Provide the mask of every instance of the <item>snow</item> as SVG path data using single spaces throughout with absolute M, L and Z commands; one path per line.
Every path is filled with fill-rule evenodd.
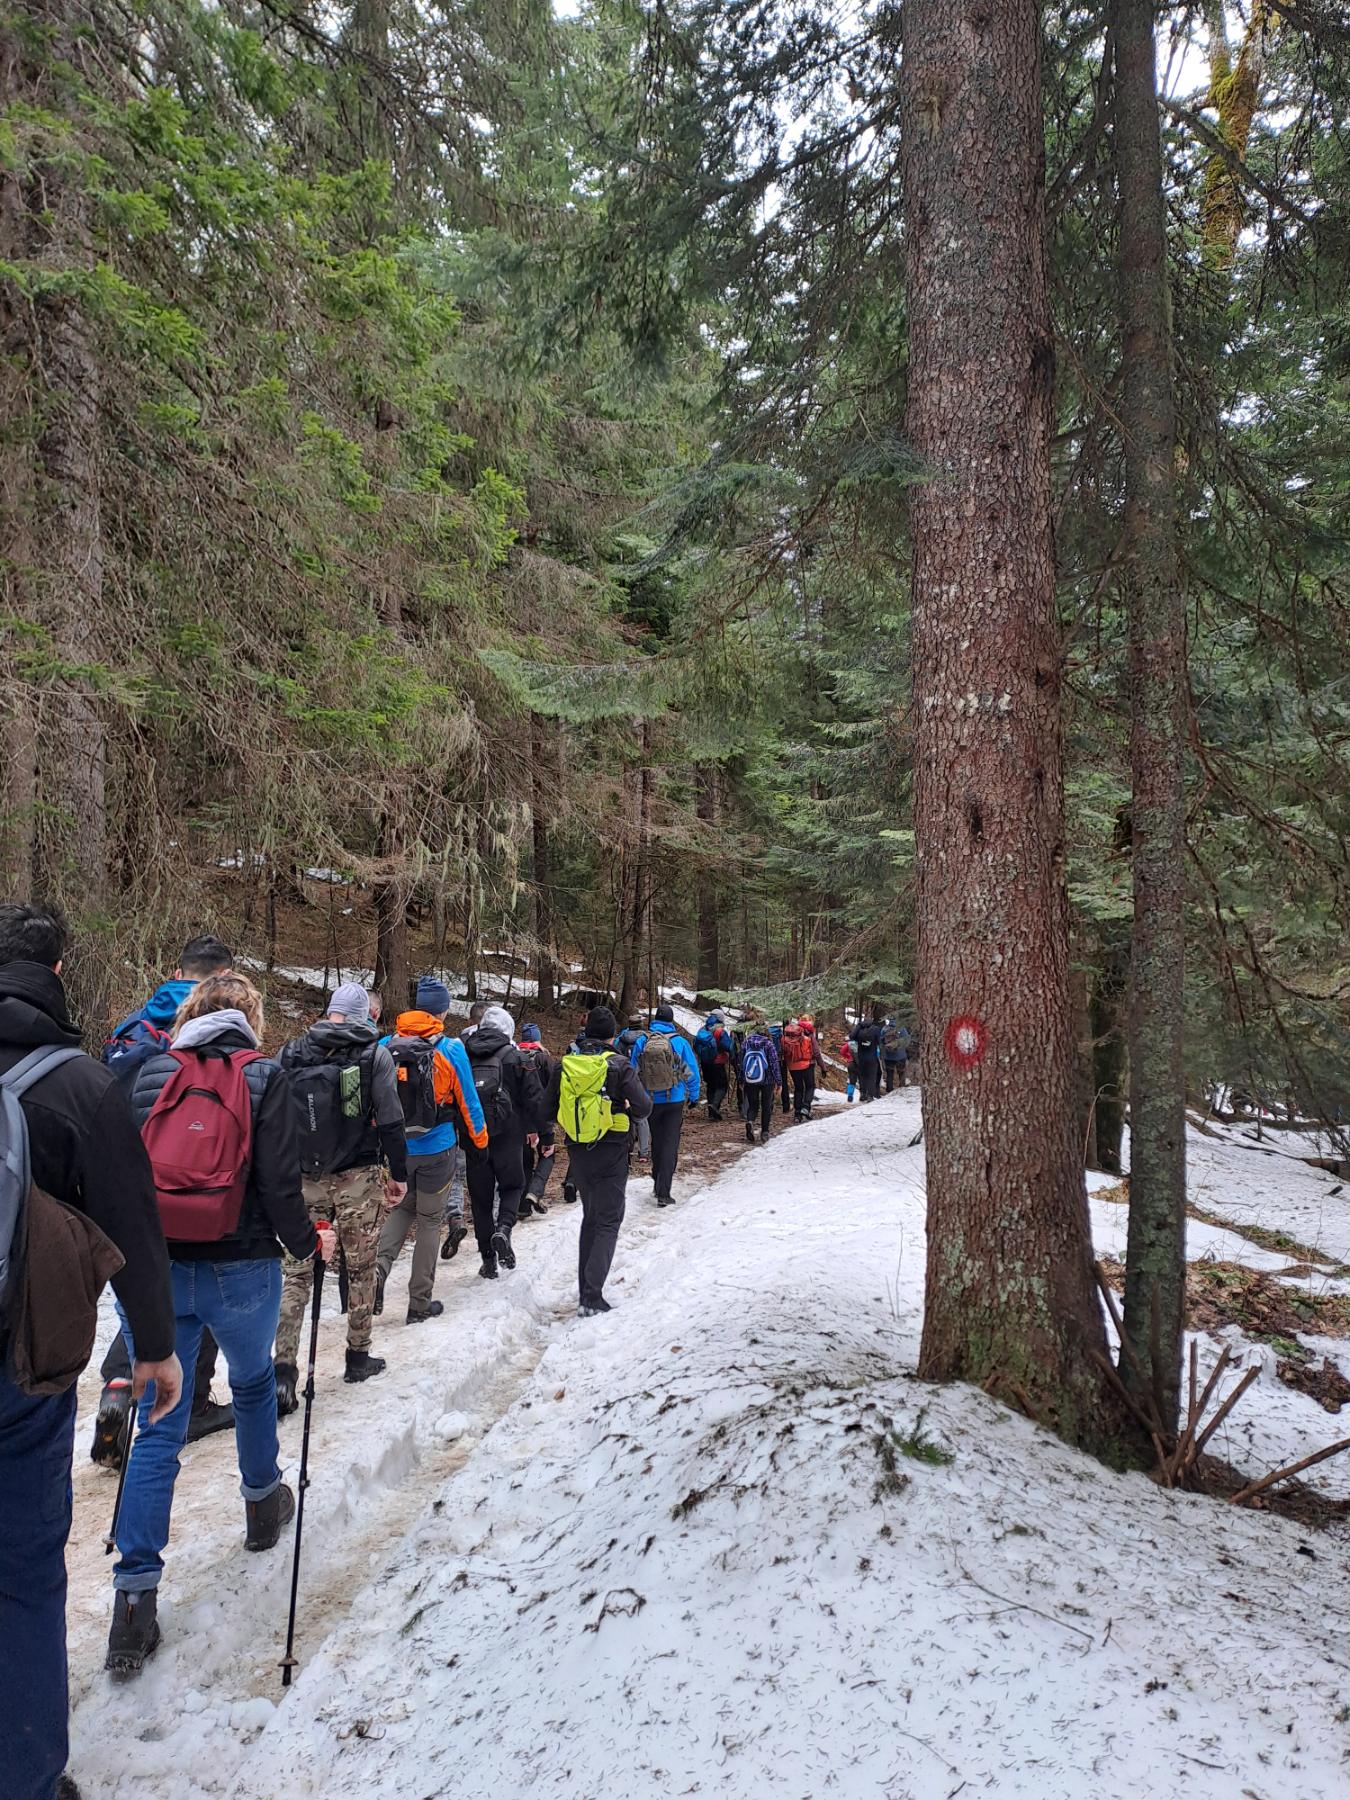
M 79 1466 L 71 1609 L 73 1770 L 90 1800 L 325 1799 L 719 1795 L 719 1800 L 944 1800 L 962 1790 L 1020 1800 L 1092 1800 L 1105 1791 L 1211 1800 L 1329 1800 L 1346 1792 L 1350 1593 L 1343 1540 L 1110 1472 L 978 1391 L 915 1378 L 926 1256 L 918 1096 L 911 1090 L 780 1133 L 699 1193 L 682 1178 L 673 1211 L 656 1210 L 648 1180 L 633 1180 L 606 1319 L 575 1319 L 575 1209 L 520 1229 L 516 1275 L 484 1284 L 467 1252 L 437 1273 L 446 1315 L 405 1334 L 399 1265 L 375 1339 L 391 1370 L 372 1388 L 341 1384 L 342 1329 L 330 1312 L 322 1342 L 295 1687 L 284 1697 L 278 1681 L 290 1558 L 245 1556 L 231 1444 L 214 1438 L 186 1452 L 163 1594 L 164 1646 L 134 1690 L 111 1689 L 98 1671 L 109 1605 L 101 1536 L 113 1483 Z M 1346 1220 L 1327 1176 L 1289 1162 L 1255 1195 L 1248 1151 L 1203 1139 L 1196 1175 L 1210 1209 L 1339 1242 Z M 1314 1404 L 1263 1376 L 1239 1406 L 1225 1454 L 1255 1474 L 1330 1440 L 1337 1428 Z M 1092 1213 L 1106 1249 L 1117 1243 L 1125 1208 L 1096 1198 Z M 1191 1250 L 1219 1254 L 1230 1233 L 1196 1225 Z M 1335 1461 L 1309 1474 L 1343 1493 Z M 298 1450 L 297 1419 L 282 1428 L 287 1453 Z

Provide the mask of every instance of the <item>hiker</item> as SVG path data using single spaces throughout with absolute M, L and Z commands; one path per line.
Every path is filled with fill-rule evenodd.
M 747 1142 L 755 1143 L 755 1118 L 760 1118 L 760 1143 L 767 1142 L 770 1136 L 775 1100 L 780 1089 L 781 1073 L 777 1051 L 769 1031 L 754 1026 L 747 1034 L 742 1044 L 738 1066 L 738 1077 Z
M 850 1039 L 844 1038 L 837 1046 L 836 1053 L 845 1065 L 846 1085 L 846 1104 L 853 1104 L 856 1092 L 856 1074 L 854 1056 L 854 1046 Z
M 653 1104 L 631 1063 L 615 1051 L 616 1019 L 608 1006 L 591 1008 L 580 1050 L 573 1050 L 561 1060 L 550 1085 L 547 1108 L 569 1140 L 570 1174 L 577 1185 L 583 1210 L 578 1261 L 579 1316 L 586 1318 L 613 1310 L 602 1292 L 612 1264 L 624 1215 L 628 1166 L 627 1139 L 631 1121 L 651 1114 Z
M 467 1176 L 476 1239 L 481 1261 L 480 1277 L 496 1280 L 501 1267 L 512 1270 L 517 1266 L 512 1236 L 525 1186 L 524 1156 L 526 1135 L 539 1132 L 545 1117 L 544 1090 L 533 1058 L 525 1059 L 514 1043 L 515 1021 L 503 1006 L 488 1006 L 480 1025 L 466 1043 L 474 1084 L 487 1128 L 487 1155 L 469 1160 Z
M 715 1010 L 708 1015 L 704 1025 L 696 1034 L 694 1046 L 704 1081 L 708 1116 L 710 1122 L 720 1122 L 722 1105 L 726 1098 L 734 1052 L 734 1044 L 722 1013 Z
M 649 1032 L 635 1042 L 629 1060 L 652 1103 L 649 1121 L 654 1197 L 659 1207 L 674 1205 L 672 1186 L 677 1167 L 685 1107 L 698 1105 L 701 1094 L 701 1075 L 697 1056 L 686 1038 L 677 1031 L 672 1007 L 664 1003 L 658 1007 Z
M 464 1040 L 447 1033 L 450 991 L 438 978 L 424 974 L 417 983 L 415 1007 L 397 1016 L 394 1034 L 382 1040 L 393 1060 L 406 1133 L 410 1194 L 402 1200 L 402 1224 L 392 1218 L 379 1238 L 377 1304 L 382 1304 L 382 1289 L 414 1218 L 419 1223 L 414 1255 L 414 1277 L 426 1302 L 425 1317 L 439 1316 L 444 1306 L 430 1295 L 435 1262 L 428 1277 L 423 1237 L 439 1243 L 441 1222 L 447 1225 L 447 1236 L 440 1248 L 441 1260 L 454 1257 L 468 1232 L 464 1219 L 464 1158 L 473 1159 L 486 1151 L 488 1139 L 482 1109 L 474 1090 L 472 1067 Z M 434 1206 L 438 1220 L 433 1234 L 430 1222 Z M 410 1315 L 414 1309 L 410 1284 Z
M 101 1059 L 128 1091 L 138 1069 L 147 1057 L 169 1049 L 169 1029 L 181 1005 L 198 981 L 216 973 L 228 972 L 233 966 L 233 953 L 213 934 L 195 936 L 185 944 L 172 977 L 161 983 L 145 1004 L 122 1020 L 105 1043 Z M 90 1451 L 91 1460 L 103 1467 L 119 1468 L 123 1458 L 132 1402 L 131 1367 L 121 1332 L 113 1335 L 99 1372 L 103 1384 Z M 211 1390 L 219 1352 L 214 1339 L 205 1332 L 194 1381 L 193 1404 L 187 1439 L 189 1443 L 234 1425 L 231 1405 L 214 1401 Z
M 283 1047 L 278 1059 L 286 1075 L 294 1106 L 305 1202 L 313 1219 L 329 1221 L 335 1229 L 347 1275 L 348 1361 L 377 1374 L 384 1362 L 369 1355 L 376 1286 L 376 1238 L 379 1228 L 381 1196 L 392 1206 L 405 1200 L 409 1179 L 402 1108 L 392 1061 L 369 1018 L 369 997 L 364 986 L 351 981 L 333 990 L 325 1015 L 306 1032 Z M 275 1360 L 278 1416 L 287 1416 L 299 1408 L 299 1345 L 314 1280 L 313 1259 L 288 1260 L 285 1265 Z M 432 1259 L 439 1244 L 439 1216 L 432 1246 Z
M 791 1078 L 794 1119 L 797 1124 L 810 1119 L 815 1098 L 817 1070 L 824 1072 L 826 1068 L 816 1035 L 813 1020 L 808 1015 L 785 1025 L 783 1033 L 783 1053 Z
M 6 1800 L 45 1800 L 78 1793 L 68 1776 L 68 1695 L 66 1647 L 66 1546 L 71 1524 L 71 1475 L 77 1402 L 76 1376 L 58 1392 L 29 1394 L 15 1382 L 7 1353 L 0 1367 L 0 1664 L 4 1671 Z M 174 1348 L 174 1305 L 150 1168 L 124 1093 L 108 1071 L 91 1058 L 78 1053 L 37 1074 L 18 1100 L 26 1130 L 32 1183 L 100 1228 L 125 1260 L 111 1282 L 141 1348 L 131 1374 L 136 1394 L 152 1392 L 147 1409 L 157 1420 L 179 1404 L 183 1380 Z M 0 903 L 0 1076 L 7 1077 L 38 1050 L 79 1052 L 80 1032 L 70 1019 L 60 976 L 67 934 L 59 915 L 41 906 Z M 65 1287 L 49 1295 L 33 1287 L 34 1316 L 62 1332 L 93 1324 Z M 7 1134 L 6 1150 L 17 1154 L 22 1146 Z M 7 1261 L 11 1246 L 8 1229 L 1 1249 Z M 16 1185 L 11 1204 L 26 1204 Z
M 908 1029 L 897 1025 L 895 1019 L 888 1016 L 884 1023 L 882 1035 L 882 1052 L 885 1075 L 885 1089 L 888 1094 L 898 1086 L 904 1088 L 907 1084 L 907 1068 L 909 1052 L 910 1036 Z
M 854 1064 L 860 1104 L 867 1104 L 880 1096 L 882 1039 L 884 1031 L 883 1021 L 874 1015 L 871 1019 L 858 1021 L 850 1034 L 850 1041 L 854 1047 L 855 1055 Z
M 556 1160 L 556 1135 L 554 1123 L 546 1116 L 541 1119 L 538 1131 L 527 1133 L 525 1147 L 526 1190 L 521 1202 L 519 1217 L 524 1218 L 532 1215 L 543 1216 L 548 1212 L 545 1194 Z M 541 1095 L 546 1093 L 552 1078 L 554 1059 L 544 1045 L 538 1025 L 528 1024 L 521 1028 L 516 1046 L 523 1058 L 531 1063 L 538 1078 Z
M 783 1033 L 791 1027 L 792 1021 L 786 1019 L 776 1025 L 771 1025 L 768 1030 L 778 1056 L 781 1074 L 781 1109 L 785 1116 L 791 1111 L 791 1079 L 783 1044 Z
M 276 1388 L 272 1354 L 282 1295 L 281 1245 L 295 1258 L 332 1257 L 336 1242 L 331 1230 L 316 1231 L 304 1205 L 293 1101 L 280 1064 L 261 1055 L 262 998 L 246 976 L 226 973 L 199 983 L 179 1010 L 170 1050 L 143 1063 L 131 1091 L 131 1108 L 149 1156 L 171 1263 L 177 1354 L 190 1381 L 204 1325 L 210 1325 L 225 1354 L 232 1394 L 248 1551 L 263 1552 L 274 1547 L 294 1512 L 294 1497 L 279 1471 Z M 120 1681 L 136 1676 L 160 1642 L 157 1595 L 189 1405 L 185 1397 L 158 1420 L 143 1398 L 116 1525 L 115 1605 L 104 1667 Z M 135 1323 L 120 1308 L 123 1328 L 134 1347 Z
M 627 1025 L 616 1041 L 616 1047 L 619 1053 L 632 1060 L 634 1048 L 647 1035 L 648 1027 L 640 1013 L 630 1014 Z M 630 1146 L 639 1162 L 649 1162 L 651 1157 L 651 1136 L 649 1120 L 637 1120 L 635 1130 L 630 1139 Z
M 476 1001 L 471 1004 L 467 1023 L 462 1029 L 460 1033 L 461 1040 L 466 1042 L 479 1027 L 481 1023 L 488 1006 L 488 1002 Z M 449 999 L 448 987 L 446 991 L 447 1003 Z M 428 976 L 427 981 L 433 980 Z

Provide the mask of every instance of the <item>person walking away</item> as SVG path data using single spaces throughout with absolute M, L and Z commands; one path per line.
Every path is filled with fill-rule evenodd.
M 369 1017 L 369 995 L 361 984 L 347 982 L 333 991 L 324 1017 L 282 1049 L 278 1059 L 286 1075 L 294 1108 L 304 1196 L 311 1218 L 333 1223 L 346 1270 L 348 1345 L 370 1363 L 371 1319 L 376 1297 L 376 1250 L 381 1196 L 394 1206 L 404 1201 L 409 1181 L 403 1114 L 392 1060 Z M 284 1418 L 299 1407 L 299 1347 L 314 1280 L 313 1260 L 285 1261 L 275 1363 L 278 1414 Z M 431 1248 L 432 1264 L 439 1244 L 439 1218 Z
M 202 934 L 187 940 L 172 976 L 160 984 L 144 1005 L 121 1020 L 103 1046 L 102 1061 L 129 1093 L 137 1070 L 148 1056 L 168 1050 L 172 1024 L 180 1006 L 198 981 L 233 968 L 233 952 L 214 934 Z M 122 1333 L 115 1332 L 99 1369 L 103 1385 L 89 1456 L 98 1465 L 119 1470 L 122 1463 L 133 1400 L 131 1369 Z M 212 1387 L 218 1353 L 214 1339 L 206 1332 L 198 1359 L 187 1442 L 233 1427 L 231 1405 L 213 1400 Z
M 449 1229 L 440 1253 L 442 1260 L 455 1256 L 467 1232 L 463 1214 L 464 1191 L 455 1174 L 466 1174 L 465 1163 L 487 1151 L 487 1130 L 473 1084 L 473 1072 L 465 1042 L 446 1029 L 451 998 L 448 988 L 434 976 L 424 974 L 417 983 L 416 1007 L 397 1016 L 394 1034 L 382 1040 L 393 1060 L 406 1134 L 410 1192 L 400 1204 L 407 1209 L 411 1197 L 413 1216 L 429 1218 L 434 1206 Z M 377 1306 L 392 1265 L 406 1238 L 407 1222 L 405 1216 L 403 1237 L 397 1237 L 391 1219 L 379 1241 L 377 1282 Z M 427 1288 L 428 1316 L 437 1316 L 444 1308 L 433 1300 Z M 413 1261 L 423 1254 L 419 1240 Z
M 892 1092 L 897 1085 L 903 1089 L 907 1084 L 907 1070 L 910 1035 L 907 1029 L 898 1025 L 894 1019 L 888 1017 L 883 1028 L 882 1045 L 886 1093 Z
M 792 1082 L 794 1119 L 798 1124 L 810 1119 L 815 1097 L 817 1071 L 824 1071 L 826 1066 L 817 1041 L 813 1020 L 808 1015 L 786 1026 L 783 1035 L 783 1048 Z
M 777 1052 L 781 1073 L 781 1109 L 785 1116 L 791 1111 L 791 1078 L 783 1043 L 784 1034 L 790 1027 L 793 1021 L 784 1019 L 780 1024 L 769 1026 L 769 1032 Z
M 726 1028 L 724 1016 L 719 1010 L 708 1015 L 704 1025 L 695 1036 L 695 1048 L 704 1082 L 708 1116 L 710 1122 L 720 1122 L 722 1106 L 727 1095 L 734 1050 L 731 1034 Z
M 469 1161 L 467 1177 L 482 1278 L 496 1279 L 501 1267 L 511 1270 L 517 1265 L 512 1236 L 525 1186 L 524 1156 L 526 1135 L 538 1132 L 544 1120 L 545 1094 L 533 1058 L 524 1059 L 514 1043 L 515 1021 L 503 1007 L 489 1006 L 478 1029 L 466 1043 L 474 1083 L 487 1127 L 487 1155 Z
M 672 1188 L 678 1164 L 681 1135 L 686 1107 L 698 1105 L 701 1095 L 701 1073 L 696 1052 L 675 1026 L 673 1008 L 665 1004 L 659 1006 L 649 1032 L 635 1042 L 629 1059 L 643 1088 L 653 1101 L 648 1123 L 651 1137 L 654 1197 L 659 1208 L 674 1204 Z
M 884 1028 L 882 1021 L 874 1017 L 869 1020 L 858 1020 L 850 1034 L 850 1039 L 855 1049 L 855 1062 L 860 1103 L 866 1105 L 880 1096 L 882 1039 Z
M 755 1027 L 746 1034 L 742 1048 L 738 1072 L 748 1143 L 755 1143 L 755 1119 L 760 1119 L 760 1143 L 767 1142 L 770 1136 L 775 1102 L 781 1084 L 781 1072 L 777 1050 L 768 1031 Z
M 592 1317 L 612 1310 L 603 1292 L 612 1264 L 625 1211 L 628 1173 L 628 1135 L 632 1120 L 651 1115 L 653 1104 L 633 1065 L 615 1050 L 616 1021 L 610 1008 L 599 1006 L 589 1012 L 583 1045 L 562 1058 L 550 1085 L 546 1106 L 569 1141 L 570 1170 L 577 1184 L 582 1206 L 578 1264 L 579 1317 Z
M 856 1075 L 854 1055 L 854 1045 L 850 1039 L 844 1038 L 837 1047 L 837 1054 L 845 1065 L 846 1083 L 846 1104 L 853 1104 L 856 1092 Z
M 637 1043 L 647 1035 L 648 1027 L 640 1014 L 631 1014 L 626 1027 L 615 1042 L 619 1053 L 632 1060 L 632 1053 Z M 634 1132 L 630 1135 L 630 1146 L 639 1163 L 649 1163 L 651 1156 L 651 1138 L 649 1120 L 635 1120 Z
M 181 1400 L 182 1376 L 174 1350 L 174 1314 L 168 1258 L 159 1222 L 150 1168 L 123 1090 L 104 1066 L 80 1052 L 80 1031 L 71 1021 L 60 975 L 68 941 L 60 915 L 39 905 L 0 904 L 0 1079 L 11 1078 L 26 1061 L 32 1078 L 18 1098 L 33 1185 L 82 1216 L 111 1242 L 123 1260 L 111 1283 L 141 1347 L 130 1376 L 137 1397 L 153 1390 L 148 1412 L 159 1420 Z M 78 1370 L 58 1392 L 31 1393 L 14 1379 L 12 1346 L 6 1333 L 0 1343 L 0 1662 L 4 1675 L 5 1800 L 45 1800 L 76 1791 L 68 1776 L 68 1685 L 66 1643 L 66 1547 L 72 1516 L 71 1470 L 76 1415 Z M 69 1290 L 46 1293 L 34 1283 L 30 1291 L 34 1319 L 70 1331 L 74 1311 Z M 7 1262 L 15 1240 L 7 1229 L 0 1251 Z M 9 1262 L 7 1283 L 21 1279 L 17 1263 Z M 17 1156 L 22 1143 L 11 1138 L 6 1148 Z M 12 1230 L 23 1229 L 22 1214 L 10 1218 Z M 46 1070 L 28 1060 L 36 1056 L 51 1062 Z M 29 1197 L 15 1193 L 22 1209 Z
M 554 1123 L 548 1117 L 542 1117 L 538 1131 L 527 1133 L 524 1153 L 526 1186 L 518 1217 L 543 1216 L 549 1211 L 545 1196 L 556 1158 L 556 1135 Z M 553 1074 L 554 1060 L 543 1044 L 538 1025 L 528 1024 L 520 1029 L 517 1047 L 523 1059 L 532 1065 L 538 1078 L 541 1095 L 546 1095 Z
M 232 1395 L 248 1551 L 263 1552 L 274 1547 L 294 1512 L 294 1495 L 282 1481 L 278 1458 L 276 1387 L 272 1357 L 282 1293 L 281 1245 L 296 1257 L 331 1256 L 336 1245 L 332 1231 L 317 1232 L 305 1208 L 292 1099 L 281 1065 L 261 1055 L 262 999 L 246 976 L 230 974 L 208 978 L 194 989 L 179 1012 L 170 1050 L 143 1063 L 131 1091 L 131 1109 L 150 1159 L 169 1255 L 176 1327 L 175 1348 L 189 1384 L 204 1326 L 210 1326 L 225 1355 Z M 115 1604 L 104 1667 L 119 1680 L 134 1678 L 161 1641 L 156 1604 L 190 1402 L 185 1395 L 163 1417 L 143 1398 L 116 1524 Z M 123 1328 L 136 1355 L 135 1322 L 120 1307 Z
M 461 1040 L 465 1042 L 477 1031 L 488 1008 L 488 1002 L 477 1001 L 471 1005 L 468 1017 L 468 1022 L 462 1029 L 460 1033 Z M 426 981 L 438 986 L 443 984 L 434 983 L 434 978 L 427 976 Z M 446 992 L 448 1013 L 449 992 L 447 987 Z

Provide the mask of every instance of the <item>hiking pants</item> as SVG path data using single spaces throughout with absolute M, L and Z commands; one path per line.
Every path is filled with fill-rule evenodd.
M 378 1239 L 377 1266 L 380 1278 L 386 1281 L 410 1234 L 416 1230 L 409 1287 L 409 1311 L 424 1312 L 432 1299 L 448 1190 L 450 1186 L 453 1152 L 447 1150 L 408 1158 L 408 1189 L 404 1197 L 387 1215 Z
M 650 1117 L 652 1168 L 655 1198 L 670 1199 L 673 1180 L 677 1169 L 685 1102 L 655 1102 Z
M 526 1143 L 524 1151 L 524 1164 L 526 1176 L 526 1193 L 532 1201 L 542 1201 L 550 1181 L 557 1160 L 554 1136 L 552 1129 L 539 1133 L 539 1143 L 533 1147 Z
M 727 1095 L 729 1084 L 728 1070 L 726 1066 L 714 1063 L 706 1069 L 706 1099 L 709 1119 L 717 1119 Z
M 793 1096 L 793 1105 L 796 1118 L 801 1119 L 810 1111 L 814 1103 L 816 1083 L 816 1071 L 814 1065 L 809 1065 L 805 1068 L 792 1070 Z
M 633 1122 L 636 1141 L 636 1153 L 641 1158 L 651 1158 L 651 1132 L 649 1119 L 639 1119 Z
M 890 1093 L 897 1085 L 903 1089 L 907 1084 L 907 1059 L 899 1062 L 887 1061 L 885 1065 L 886 1092 Z
M 481 1257 L 488 1260 L 493 1255 L 491 1241 L 495 1230 L 500 1229 L 509 1234 L 516 1224 L 525 1185 L 524 1131 L 515 1130 L 490 1139 L 486 1153 L 468 1157 L 467 1179 L 476 1240 Z
M 780 1051 L 781 1067 L 781 1100 L 782 1112 L 786 1115 L 791 1109 L 792 1100 L 793 1078 L 785 1059 L 781 1057 Z
M 743 1090 L 743 1112 L 748 1124 L 753 1128 L 758 1114 L 762 1139 L 767 1139 L 770 1133 L 777 1090 L 769 1081 L 756 1084 L 747 1084 Z
M 76 1385 L 55 1396 L 28 1396 L 0 1373 L 0 1667 L 3 1671 L 0 1725 L 3 1729 L 7 1800 L 51 1800 L 68 1759 L 68 1687 L 66 1647 L 66 1545 L 71 1525 L 73 1444 L 77 1402 Z
M 877 1057 L 861 1056 L 857 1063 L 857 1075 L 860 1098 L 864 1104 L 880 1096 L 881 1062 Z
M 594 1305 L 603 1297 L 603 1289 L 611 1267 L 624 1214 L 628 1168 L 628 1134 L 615 1133 L 592 1145 L 572 1145 L 570 1174 L 578 1189 L 582 1207 L 578 1266 L 579 1298 L 581 1306 Z
M 174 1487 L 191 1411 L 191 1386 L 204 1325 L 209 1324 L 224 1353 L 229 1374 L 242 1493 L 246 1502 L 267 1499 L 280 1484 L 275 1381 L 271 1349 L 276 1334 L 283 1277 L 277 1258 L 250 1261 L 171 1261 L 170 1268 L 176 1319 L 175 1348 L 184 1372 L 184 1393 L 175 1409 L 153 1425 L 148 1422 L 154 1390 L 141 1400 L 116 1534 L 120 1558 L 114 1569 L 114 1588 L 135 1595 L 157 1587 L 163 1571 L 162 1552 L 169 1539 Z
M 201 1413 L 210 1402 L 210 1393 L 218 1359 L 218 1347 L 209 1330 L 204 1330 L 194 1383 L 192 1411 L 194 1415 Z M 131 1382 L 132 1369 L 123 1334 L 119 1330 L 113 1336 L 100 1368 L 100 1376 L 105 1386 L 113 1380 Z
M 304 1200 L 314 1223 L 327 1218 L 334 1228 L 346 1260 L 348 1284 L 347 1345 L 353 1351 L 370 1351 L 377 1248 L 384 1209 L 384 1170 L 377 1164 L 303 1182 Z M 313 1259 L 283 1258 L 284 1283 L 276 1339 L 276 1360 L 296 1368 L 299 1343 L 313 1284 Z

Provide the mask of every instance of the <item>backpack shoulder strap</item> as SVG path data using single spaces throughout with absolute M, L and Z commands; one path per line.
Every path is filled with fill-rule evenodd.
M 22 1098 L 36 1081 L 56 1068 L 71 1061 L 84 1058 L 85 1053 L 75 1046 L 40 1046 L 29 1053 L 0 1077 L 0 1085 L 16 1098 Z

